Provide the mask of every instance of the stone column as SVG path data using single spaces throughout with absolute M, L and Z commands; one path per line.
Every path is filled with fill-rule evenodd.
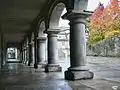
M 25 65 L 27 61 L 27 47 L 25 47 Z
M 34 43 L 33 41 L 31 45 L 32 47 L 32 63 L 31 64 L 33 65 L 35 61 L 35 57 L 34 50 Z
M 29 45 L 28 43 L 27 50 L 27 66 L 29 62 Z
M 21 48 L 20 55 L 20 60 L 23 61 L 23 50 Z
M 46 37 L 38 37 L 37 40 L 37 54 L 38 58 L 37 61 L 40 66 L 41 64 L 41 67 L 44 67 L 45 65 L 45 59 L 46 53 L 45 49 L 46 45 Z
M 70 21 L 69 25 L 70 23 L 70 66 L 66 72 L 65 70 L 65 79 L 71 80 L 84 79 L 92 79 L 93 77 L 93 73 L 89 71 L 85 64 L 86 56 L 86 45 L 85 38 L 86 40 L 85 31 L 85 26 L 86 18 L 88 14 L 89 13 L 83 12 L 77 12 L 73 10 L 73 11 L 67 13 L 62 17 L 69 20 Z
M 35 32 L 34 44 L 34 62 L 35 60 L 34 64 L 34 68 L 37 69 L 38 68 L 37 55 L 37 39 L 36 34 Z
M 24 51 L 23 48 L 21 54 L 22 52 L 22 63 L 24 59 Z
M 24 62 L 26 65 L 26 56 L 27 58 L 26 54 L 27 56 L 26 51 L 26 46 L 24 50 L 25 58 Z
M 45 68 L 45 71 L 48 72 L 61 71 L 62 68 L 60 66 L 60 64 L 59 66 L 57 62 L 58 60 L 58 54 L 57 41 L 57 34 L 60 33 L 56 30 L 50 30 L 50 29 L 47 31 L 46 32 L 48 35 L 48 63 Z
M 24 49 L 23 47 L 22 54 L 23 52 L 23 57 L 22 61 L 24 64 Z
M 28 50 L 29 55 L 27 56 L 29 56 L 28 65 L 29 66 L 31 66 L 32 60 L 32 45 L 33 44 L 29 43 Z
M 26 58 L 25 53 L 25 49 L 24 47 L 23 54 L 23 63 L 25 63 L 25 56 Z
M 28 48 L 27 46 L 25 51 L 26 53 L 26 59 L 25 64 L 29 63 L 28 62 Z
M 20 62 L 24 61 L 23 60 L 23 51 L 21 49 L 20 54 Z

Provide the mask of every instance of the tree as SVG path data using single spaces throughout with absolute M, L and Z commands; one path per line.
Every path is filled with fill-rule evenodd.
M 109 3 L 105 9 L 104 8 L 103 14 L 104 20 L 105 28 L 104 32 L 105 30 L 105 38 L 108 38 L 112 36 L 118 35 L 120 31 L 119 30 L 118 26 L 119 24 L 119 20 L 118 16 L 120 15 L 119 13 L 119 9 L 118 0 L 111 0 L 110 3 L 110 5 Z
M 103 31 L 101 27 L 102 23 L 101 24 L 103 17 L 102 16 L 104 8 L 104 5 L 100 3 L 99 4 L 97 8 L 96 8 L 94 12 L 90 18 L 90 22 L 89 27 L 90 31 L 89 34 L 88 43 L 94 43 L 104 39 L 104 36 Z
M 104 5 L 100 3 L 99 4 L 97 8 L 96 8 L 94 12 L 90 18 L 90 22 L 89 27 L 90 31 L 88 41 L 90 43 L 94 43 L 99 41 L 110 37 L 113 36 L 120 34 L 120 10 L 118 2 L 118 0 L 110 0 L 110 2 L 106 7 L 105 9 L 104 6 Z
M 90 18 L 90 29 L 93 30 L 94 30 L 100 26 L 100 22 L 101 18 L 100 18 L 103 12 L 104 8 L 103 4 L 99 3 L 98 7 L 96 8 L 94 12 Z

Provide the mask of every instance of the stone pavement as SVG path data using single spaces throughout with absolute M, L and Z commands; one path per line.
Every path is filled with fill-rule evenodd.
M 89 56 L 88 58 L 87 56 L 87 62 L 88 68 L 90 68 L 95 74 L 95 76 L 93 80 L 86 80 L 70 81 L 64 80 L 64 72 L 69 66 L 69 60 L 62 60 L 59 62 L 63 68 L 63 71 L 61 72 L 54 72 L 48 73 L 42 72 L 45 71 L 40 69 L 35 69 L 31 67 L 26 66 L 22 64 L 10 63 L 4 69 L 0 71 L 0 90 L 120 90 L 120 60 L 119 58 L 115 58 L 109 57 L 108 58 L 104 57 L 93 57 Z

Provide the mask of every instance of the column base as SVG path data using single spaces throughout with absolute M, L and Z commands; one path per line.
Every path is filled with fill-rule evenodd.
M 28 66 L 31 66 L 31 62 L 32 63 L 29 59 L 28 64 Z
M 26 61 L 26 60 L 24 60 L 23 62 L 25 65 Z
M 36 64 L 34 64 L 34 68 L 37 69 L 38 69 L 38 65 Z
M 46 64 L 47 63 L 41 62 L 39 62 L 38 67 L 43 68 L 45 68 Z
M 61 72 L 62 71 L 62 67 L 59 66 L 61 65 L 49 64 L 45 66 L 45 72 Z
M 65 79 L 68 80 L 82 80 L 89 79 L 93 79 L 94 75 L 94 73 L 87 70 L 82 70 L 84 71 L 80 70 L 76 70 L 74 71 L 68 70 L 66 71 L 65 72 Z
M 28 66 L 31 66 L 30 62 L 29 64 L 28 62 Z

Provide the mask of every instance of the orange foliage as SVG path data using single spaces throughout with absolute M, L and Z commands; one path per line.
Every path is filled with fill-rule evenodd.
M 113 13 L 116 14 L 118 13 L 118 7 L 119 9 L 118 0 L 111 0 L 110 6 Z
M 94 28 L 96 28 L 96 25 L 97 27 L 101 24 L 99 23 L 101 19 L 100 18 L 103 12 L 104 8 L 103 4 L 99 3 L 98 7 L 96 8 L 94 12 L 90 18 L 90 23 L 91 29 Z
M 107 38 L 114 35 L 120 34 L 120 8 L 118 2 L 118 0 L 110 0 L 110 3 L 104 8 L 103 4 L 99 3 L 98 7 L 96 8 L 94 12 L 90 18 L 90 25 L 89 23 L 90 27 L 90 31 L 91 29 L 90 33 L 92 36 L 90 38 L 93 36 L 95 36 L 97 38 L 98 38 L 97 41 L 105 38 L 107 37 Z M 101 36 L 97 37 L 99 35 L 100 35 L 102 36 L 100 37 Z M 94 37 L 92 38 L 94 39 Z
M 111 0 L 110 3 L 110 5 L 109 3 L 103 11 L 104 24 L 105 23 L 106 25 L 108 21 L 109 22 L 112 18 L 114 18 L 115 15 L 118 14 L 119 7 L 118 2 L 118 0 Z
M 90 18 L 90 28 L 93 29 L 100 28 L 98 29 L 104 28 L 105 28 L 105 27 L 107 23 L 108 22 L 113 18 L 117 15 L 115 14 L 118 14 L 119 9 L 118 0 L 110 0 L 110 2 L 106 7 L 105 9 L 103 5 L 104 4 L 99 3 L 98 7 L 96 8 L 94 12 Z

